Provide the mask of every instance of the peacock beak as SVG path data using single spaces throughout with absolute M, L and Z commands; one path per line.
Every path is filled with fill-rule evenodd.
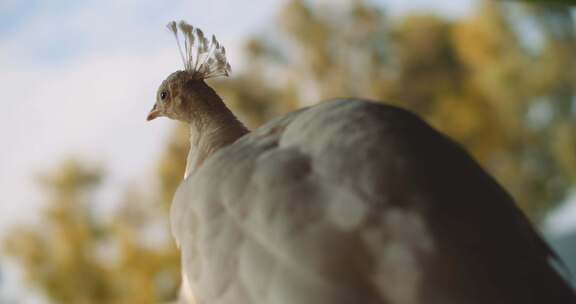
M 150 121 L 160 116 L 161 116 L 159 109 L 158 111 L 156 105 L 154 105 L 154 106 L 150 112 L 149 113 L 146 120 L 149 121 Z

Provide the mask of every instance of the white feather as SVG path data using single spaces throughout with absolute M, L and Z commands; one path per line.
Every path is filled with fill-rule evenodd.
M 228 76 L 231 71 L 230 65 L 226 58 L 225 48 L 218 42 L 217 38 L 213 34 L 209 42 L 202 30 L 183 21 L 178 22 L 172 21 L 167 26 L 169 30 L 173 33 L 176 39 L 179 52 L 184 64 L 184 69 L 193 73 L 195 79 L 204 79 L 222 76 Z M 182 31 L 184 38 L 184 50 L 182 49 L 179 36 L 177 31 Z

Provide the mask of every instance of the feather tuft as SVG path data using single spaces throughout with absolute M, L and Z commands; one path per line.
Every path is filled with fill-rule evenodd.
M 177 25 L 175 21 L 173 21 L 167 24 L 168 29 L 176 35 L 177 33 Z
M 219 43 L 216 37 L 212 35 L 210 40 L 207 39 L 203 31 L 183 21 L 177 22 L 173 21 L 167 24 L 167 28 L 174 34 L 178 47 L 179 52 L 183 62 L 185 70 L 190 71 L 195 79 L 204 79 L 222 76 L 228 76 L 231 71 L 230 65 L 227 60 L 225 48 Z M 184 49 L 182 49 L 178 32 L 179 30 L 184 37 Z

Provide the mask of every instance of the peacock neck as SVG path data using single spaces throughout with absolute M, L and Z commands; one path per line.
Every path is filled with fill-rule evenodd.
M 241 137 L 249 132 L 248 130 L 226 106 L 222 100 L 214 93 L 210 101 L 212 110 L 201 114 L 195 113 L 194 118 L 189 121 L 190 131 L 190 150 L 187 159 L 186 169 L 184 178 L 194 174 L 209 157 L 220 149 L 234 142 Z

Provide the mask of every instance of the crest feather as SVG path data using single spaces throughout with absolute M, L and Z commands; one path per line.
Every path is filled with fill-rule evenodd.
M 190 71 L 195 79 L 204 79 L 222 76 L 228 76 L 231 71 L 230 65 L 226 58 L 225 48 L 219 43 L 213 34 L 210 41 L 206 37 L 202 30 L 194 27 L 184 21 L 177 22 L 172 20 L 167 26 L 170 31 L 174 34 L 178 47 L 179 52 L 183 62 L 185 70 Z M 184 49 L 182 49 L 178 32 L 180 31 L 184 37 Z

